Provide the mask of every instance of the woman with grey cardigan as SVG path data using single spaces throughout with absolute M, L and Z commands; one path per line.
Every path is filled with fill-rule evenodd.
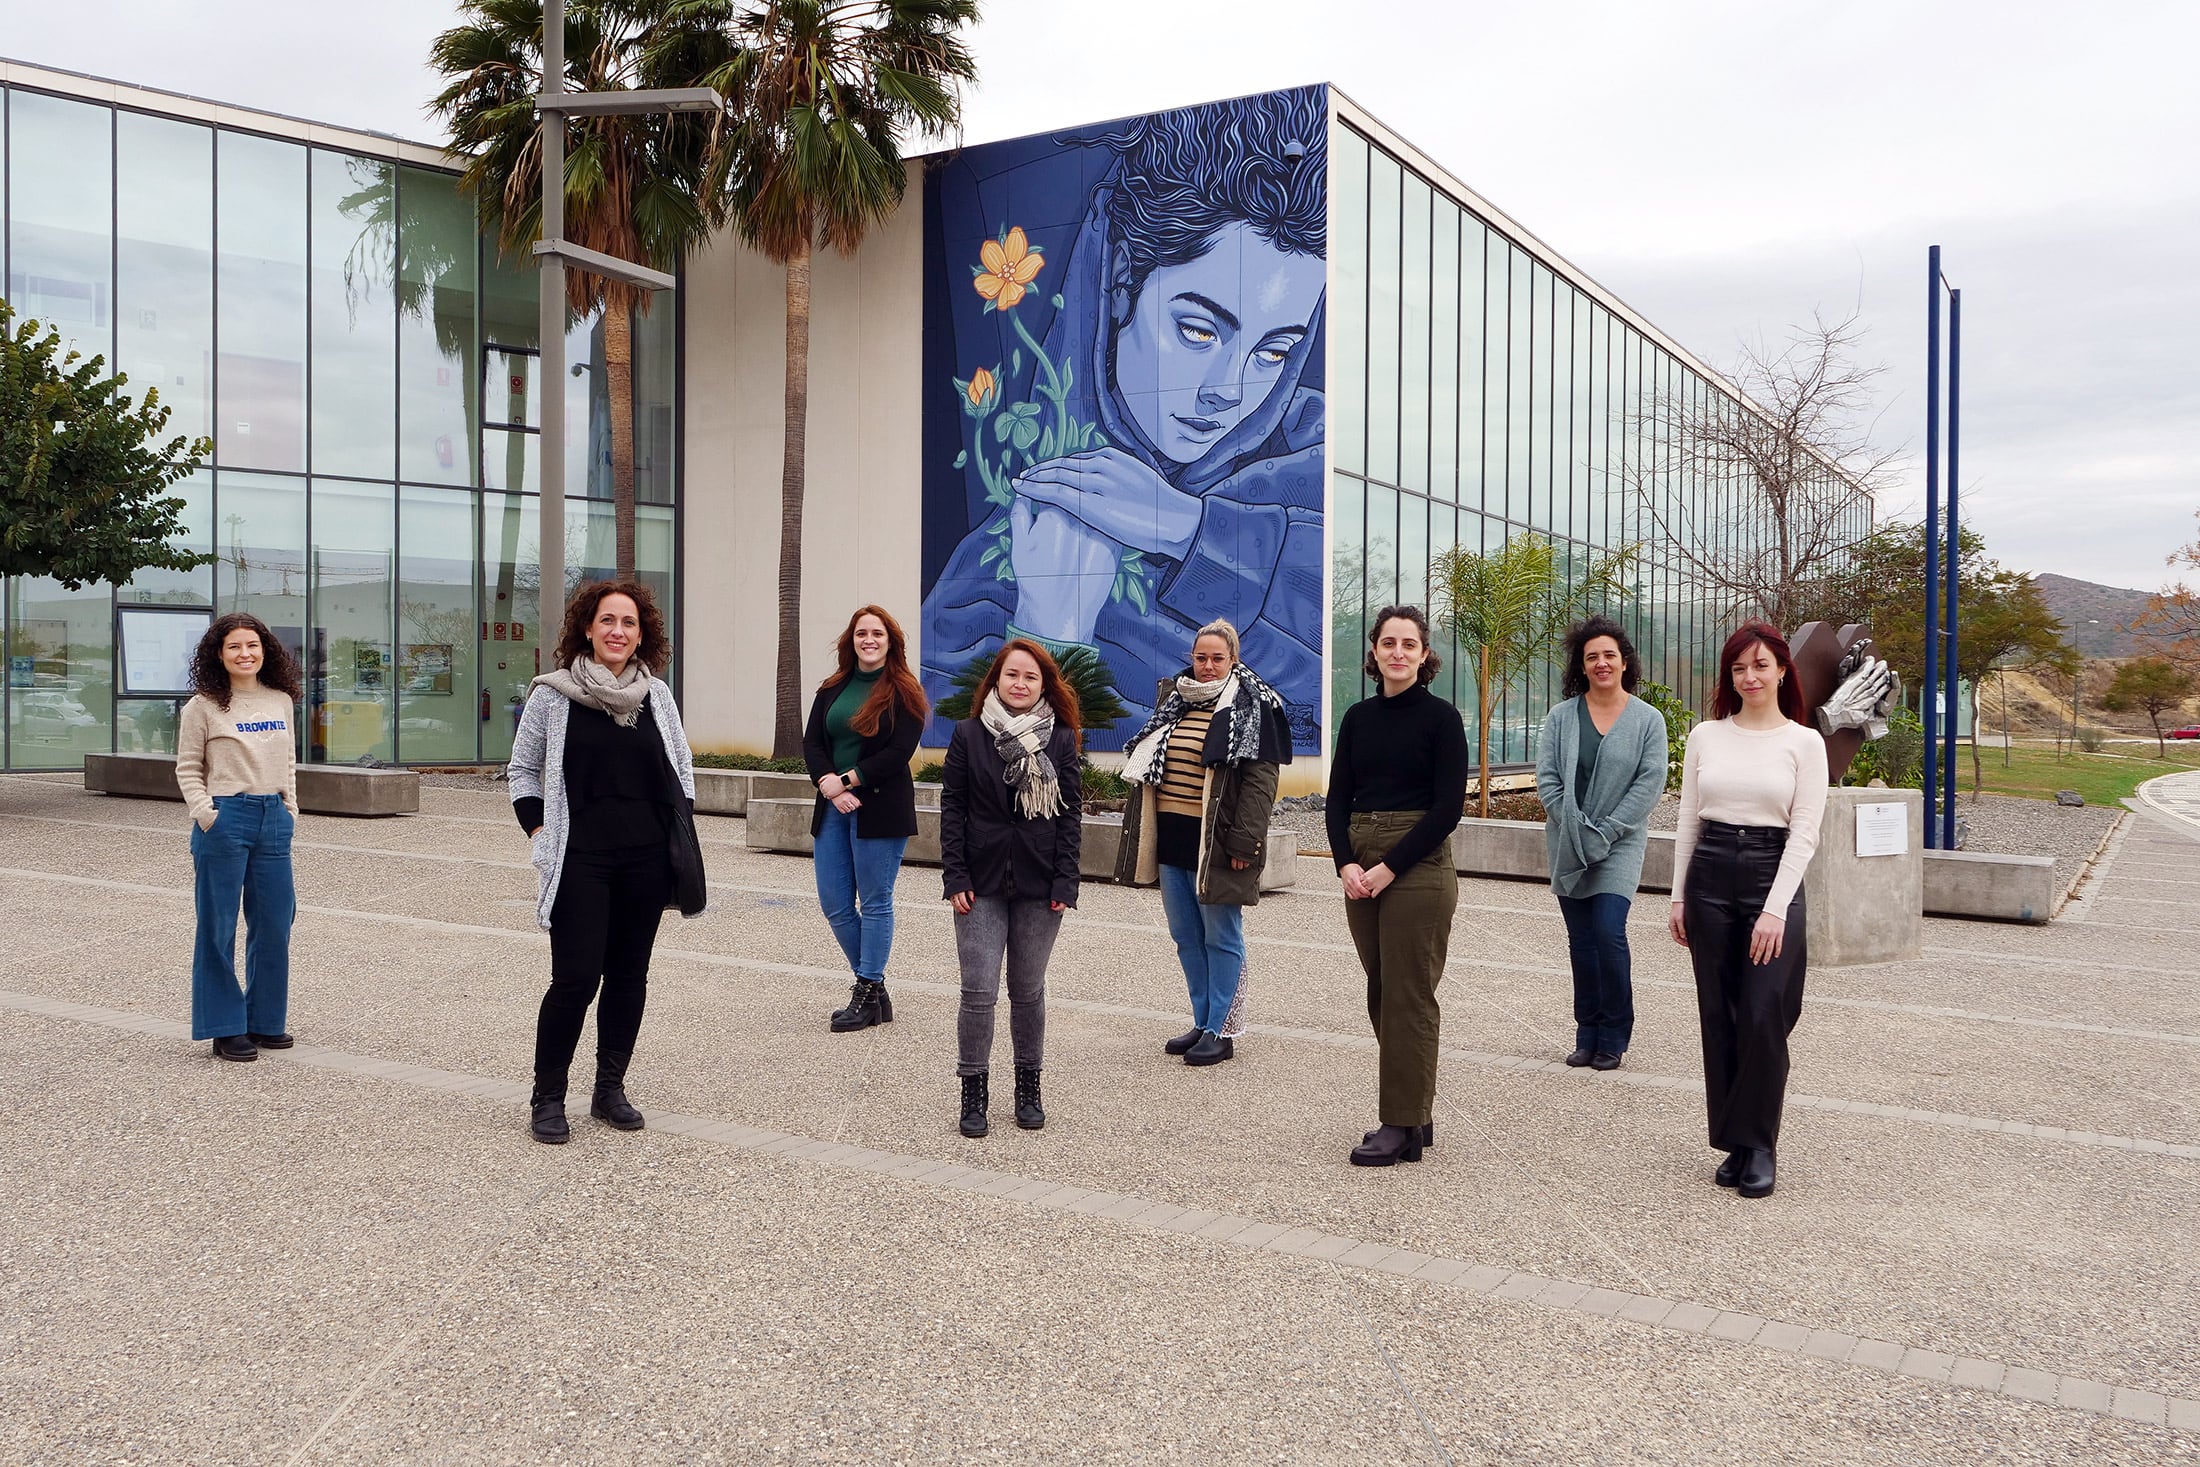
M 1667 730 L 1662 715 L 1633 693 L 1640 679 L 1637 651 L 1619 624 L 1600 614 L 1572 627 L 1566 638 L 1565 699 L 1550 711 L 1540 736 L 1537 789 L 1545 810 L 1550 880 L 1566 923 L 1573 972 L 1576 1044 L 1565 1063 L 1607 1071 L 1618 1068 L 1631 1039 L 1634 1016 L 1626 922 L 1646 852 L 1649 814 L 1665 788 L 1668 772 Z
M 639 1130 L 645 1119 L 624 1094 L 624 1080 L 643 1016 L 649 962 L 662 913 L 671 905 L 691 916 L 703 909 L 702 871 L 692 836 L 693 760 L 669 686 L 656 678 L 671 654 L 662 619 L 646 585 L 612 580 L 582 585 L 567 607 L 552 672 L 533 679 L 507 771 L 516 816 L 532 839 L 531 858 L 540 880 L 536 919 L 550 933 L 551 979 L 538 1012 L 531 1131 L 544 1144 L 564 1144 L 570 1133 L 564 1107 L 570 1064 L 600 982 L 597 1061 L 590 1114 L 619 1130 Z

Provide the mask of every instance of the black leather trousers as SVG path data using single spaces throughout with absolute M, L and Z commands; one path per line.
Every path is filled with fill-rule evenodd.
M 1784 827 L 1743 827 L 1705 820 L 1688 869 L 1683 914 L 1696 981 L 1702 1036 L 1711 1147 L 1721 1150 L 1776 1147 L 1790 1065 L 1788 1039 L 1801 1014 L 1807 956 L 1805 903 L 1799 891 L 1790 904 L 1781 954 L 1764 965 L 1749 961 L 1751 936 L 1779 866 L 1788 833 Z

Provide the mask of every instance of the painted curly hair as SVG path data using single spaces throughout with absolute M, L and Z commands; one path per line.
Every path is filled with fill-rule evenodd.
M 614 594 L 624 595 L 635 601 L 641 632 L 640 644 L 632 656 L 653 676 L 661 676 L 671 656 L 671 648 L 661 613 L 649 588 L 638 581 L 604 580 L 583 584 L 568 602 L 554 657 L 556 667 L 569 667 L 577 657 L 592 655 L 587 632 L 603 597 Z
M 258 617 L 246 612 L 231 612 L 216 619 L 202 637 L 192 657 L 190 671 L 193 690 L 207 697 L 226 712 L 232 692 L 230 675 L 220 656 L 224 642 L 233 631 L 247 629 L 258 635 L 262 650 L 262 664 L 256 675 L 260 685 L 282 692 L 295 702 L 303 696 L 303 672 L 295 655 Z

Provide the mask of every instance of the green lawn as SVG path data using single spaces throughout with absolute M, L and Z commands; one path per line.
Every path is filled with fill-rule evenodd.
M 2200 768 L 2200 742 L 2169 743 L 2167 760 L 2157 758 L 2152 740 L 2145 744 L 2114 744 L 2096 755 L 2073 749 L 2059 759 L 2053 746 L 2019 745 L 2005 755 L 2001 749 L 1987 748 L 1980 751 L 1985 793 L 2051 800 L 2060 789 L 2076 790 L 2090 804 L 2116 805 L 2147 780 L 2184 769 Z M 1968 793 L 1972 783 L 1971 751 L 1959 749 L 1957 768 L 1959 790 Z

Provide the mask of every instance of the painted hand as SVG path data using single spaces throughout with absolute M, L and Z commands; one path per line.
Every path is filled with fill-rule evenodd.
M 1026 498 L 1063 509 L 1099 533 L 1135 550 L 1180 561 L 1189 548 L 1201 521 L 1202 500 L 1174 487 L 1144 462 L 1113 446 L 1040 463 L 1015 482 L 1018 492 Z
M 1020 498 L 1010 507 L 1012 562 L 1016 570 L 1017 604 L 1013 620 L 1021 628 L 1054 642 L 1090 643 L 1101 607 L 1105 606 L 1119 567 L 1118 546 L 1062 509 Z

